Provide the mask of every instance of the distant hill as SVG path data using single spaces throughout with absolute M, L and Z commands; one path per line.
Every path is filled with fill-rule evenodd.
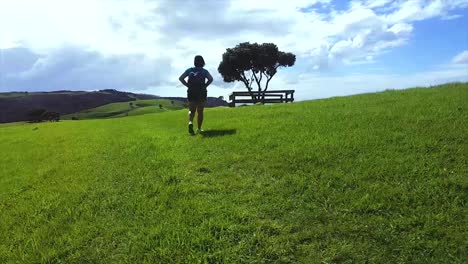
M 112 103 L 123 102 L 127 102 L 136 100 L 163 99 L 185 102 L 187 98 L 177 97 L 161 97 L 153 95 L 124 92 L 111 89 L 90 92 L 82 91 L 67 91 L 67 90 L 48 92 L 18 92 L 0 93 L 0 123 L 23 121 L 28 120 L 28 113 L 33 110 L 40 109 L 45 109 L 48 111 L 58 112 L 62 115 L 70 114 Z M 219 98 L 215 98 L 209 97 L 207 103 L 207 107 L 222 106 L 227 106 L 227 102 Z
M 91 119 L 110 118 L 117 117 L 132 116 L 153 113 L 158 113 L 182 109 L 184 108 L 186 103 L 177 100 L 159 99 L 149 99 L 147 100 L 138 100 L 127 102 L 122 102 L 112 103 L 104 105 L 94 108 L 85 110 L 75 113 L 62 116 L 62 119 L 76 119 L 80 120 L 85 119 Z

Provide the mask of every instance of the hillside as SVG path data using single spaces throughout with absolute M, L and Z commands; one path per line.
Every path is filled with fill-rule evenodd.
M 186 110 L 113 119 L 66 121 L 54 123 L 0 125 L 0 263 L 333 263 L 463 263 L 467 261 L 468 143 L 468 83 L 334 98 L 280 105 L 206 109 L 205 134 L 189 136 L 186 130 Z
M 45 109 L 49 111 L 60 113 L 62 115 L 68 115 L 108 104 L 120 102 L 128 102 L 136 100 L 163 99 L 185 103 L 187 98 L 177 97 L 161 97 L 153 95 L 142 94 L 138 94 L 107 89 L 93 92 L 77 91 L 32 92 L 20 92 L 0 93 L 0 123 L 4 123 L 22 121 L 28 120 L 28 113 L 37 109 Z M 207 107 L 227 106 L 226 102 L 220 98 L 209 97 L 207 101 Z
M 57 112 L 64 115 L 99 106 L 115 102 L 126 102 L 138 99 L 153 99 L 157 98 L 156 96 L 130 93 L 113 90 L 103 90 L 95 92 L 75 91 L 36 92 L 24 93 L 20 92 L 6 93 L 0 93 L 0 123 L 15 122 L 28 120 L 28 113 L 33 110 L 38 109 L 45 109 L 49 111 Z
M 63 116 L 63 119 L 91 119 L 102 118 L 119 117 L 130 116 L 153 113 L 159 113 L 167 111 L 179 110 L 185 108 L 185 103 L 178 101 L 163 99 L 155 99 L 151 100 L 137 100 L 129 102 L 125 102 L 113 103 L 71 114 Z M 159 107 L 161 104 L 162 108 Z

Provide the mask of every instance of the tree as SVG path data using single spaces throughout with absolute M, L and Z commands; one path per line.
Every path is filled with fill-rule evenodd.
M 43 115 L 43 119 L 47 120 L 51 122 L 59 122 L 60 120 L 60 114 L 56 112 L 45 112 Z
M 34 109 L 28 112 L 28 120 L 31 122 L 41 122 L 44 118 L 44 116 L 47 111 L 44 109 Z
M 223 55 L 221 63 L 219 64 L 218 71 L 222 76 L 225 82 L 230 82 L 239 81 L 243 82 L 248 91 L 250 92 L 253 100 L 258 102 L 264 99 L 265 92 L 268 88 L 270 82 L 277 72 L 278 68 L 283 67 L 290 67 L 294 65 L 296 57 L 293 53 L 279 51 L 276 45 L 272 43 L 265 43 L 261 44 L 245 42 L 239 44 L 233 48 L 228 48 Z M 252 92 L 254 83 L 257 85 L 259 94 L 256 98 Z

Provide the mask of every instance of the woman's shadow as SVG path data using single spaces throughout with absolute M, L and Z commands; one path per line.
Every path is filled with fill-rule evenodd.
M 202 136 L 205 137 L 218 137 L 223 136 L 232 135 L 236 134 L 236 129 L 216 129 L 212 130 L 207 130 L 201 133 Z

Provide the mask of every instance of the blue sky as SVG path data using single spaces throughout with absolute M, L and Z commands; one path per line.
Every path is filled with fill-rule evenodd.
M 446 20 L 442 20 L 438 18 L 434 18 L 418 22 L 414 24 L 414 33 L 408 44 L 392 51 L 391 53 L 385 54 L 379 60 L 380 64 L 387 65 L 388 69 L 399 73 L 412 72 L 416 72 L 424 70 L 429 70 L 436 65 L 441 65 L 450 62 L 454 56 L 467 49 L 468 45 L 468 21 L 467 10 L 462 10 L 461 14 L 465 14 L 464 16 L 456 19 Z
M 281 70 L 270 84 L 271 89 L 295 89 L 299 100 L 311 99 L 417 86 L 424 86 L 455 81 L 468 81 L 468 4 L 468 0 L 355 0 L 351 1 L 333 0 L 203 0 L 99 0 L 66 1 L 58 0 L 17 0 L 13 1 L 0 1 L 0 92 L 11 91 L 90 90 L 115 89 L 168 96 L 185 96 L 185 88 L 178 83 L 177 78 L 186 68 L 191 66 L 195 55 L 202 54 L 215 81 L 209 90 L 210 96 L 227 96 L 231 91 L 244 89 L 241 83 L 224 83 L 216 70 L 225 49 L 244 41 L 276 43 L 281 50 L 295 53 L 298 61 L 294 67 Z

